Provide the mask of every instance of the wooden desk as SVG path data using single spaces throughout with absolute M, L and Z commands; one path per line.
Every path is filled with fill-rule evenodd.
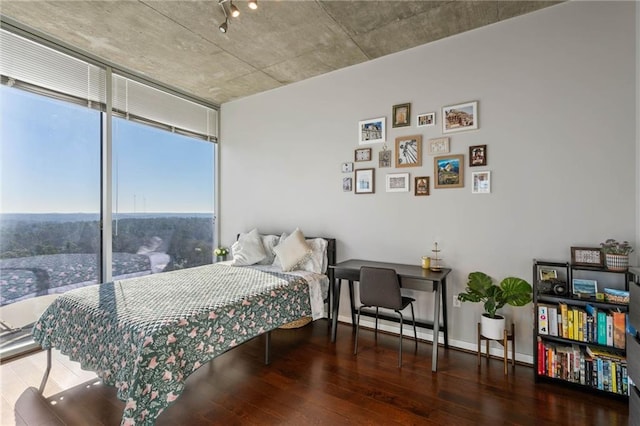
M 349 282 L 349 293 L 351 306 L 352 326 L 356 321 L 356 311 L 354 303 L 354 296 L 353 285 L 354 281 L 359 281 L 360 270 L 361 266 L 369 266 L 394 269 L 398 275 L 402 284 L 402 279 L 411 279 L 432 283 L 424 289 L 436 293 L 434 299 L 434 313 L 433 322 L 424 322 L 416 321 L 415 325 L 433 330 L 433 344 L 432 371 L 437 371 L 438 349 L 438 344 L 440 328 L 440 305 L 442 304 L 443 323 L 442 328 L 445 348 L 448 348 L 448 330 L 446 304 L 446 277 L 452 269 L 442 268 L 439 272 L 423 269 L 421 266 L 353 259 L 328 266 L 333 270 L 334 283 L 332 315 L 332 343 L 336 340 L 337 323 L 338 317 L 341 285 L 343 278 Z M 396 317 L 380 314 L 379 318 L 395 321 L 399 321 Z M 362 315 L 374 316 L 373 314 L 363 312 Z M 409 320 L 405 320 L 410 324 L 414 323 Z

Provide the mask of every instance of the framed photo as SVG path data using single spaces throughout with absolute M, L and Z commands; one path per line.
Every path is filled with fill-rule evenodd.
M 450 155 L 448 156 L 440 156 L 434 158 L 434 188 L 459 188 L 464 186 L 464 155 Z
M 375 192 L 375 182 L 374 177 L 375 177 L 373 168 L 366 169 L 355 169 L 355 194 L 371 194 Z
M 410 117 L 411 112 L 410 103 L 403 104 L 393 105 L 392 116 L 392 127 L 401 127 L 410 126 Z
M 388 149 L 383 149 L 383 150 L 379 152 L 379 167 L 382 168 L 391 167 L 392 163 L 392 151 Z
M 397 137 L 395 143 L 396 167 L 418 167 L 422 165 L 422 135 L 413 135 L 409 136 Z
M 395 173 L 393 174 L 386 174 L 386 192 L 409 192 L 409 173 Z
M 572 291 L 574 295 L 582 295 L 595 296 L 597 292 L 597 280 L 581 279 L 572 279 L 572 287 L 573 291 Z
M 372 149 L 370 148 L 360 148 L 355 150 L 355 155 L 354 155 L 356 163 L 357 162 L 366 161 L 370 161 L 371 159 L 372 153 Z
M 358 130 L 359 138 L 359 144 L 367 144 L 384 142 L 386 137 L 386 117 L 382 117 L 368 120 L 359 121 L 359 126 Z
M 429 194 L 429 182 L 430 178 L 427 176 L 423 176 L 419 177 L 415 177 L 414 188 L 414 192 L 415 196 L 428 196 Z
M 430 127 L 435 125 L 435 112 L 429 112 L 431 113 L 419 114 L 417 116 L 417 127 Z
M 352 190 L 352 178 L 350 177 L 344 177 L 343 180 L 342 187 L 344 192 L 351 192 Z
M 491 188 L 490 171 L 484 171 L 480 172 L 472 172 L 472 193 L 479 194 L 487 194 L 491 192 Z
M 346 163 L 342 163 L 342 173 L 349 173 L 353 172 L 353 163 L 351 162 L 344 162 Z
M 450 152 L 450 137 L 442 137 L 440 138 L 428 139 L 428 154 L 437 155 L 442 154 L 446 154 Z
M 487 145 L 476 145 L 469 147 L 469 167 L 482 166 L 487 166 Z
M 544 281 L 552 279 L 557 279 L 558 276 L 557 271 L 558 270 L 546 268 L 541 268 L 539 269 L 540 281 Z
M 585 266 L 604 267 L 604 257 L 599 247 L 571 247 L 571 263 L 575 265 L 581 266 Z
M 469 130 L 473 130 L 478 128 L 478 102 L 475 101 L 442 107 L 442 133 L 448 133 Z

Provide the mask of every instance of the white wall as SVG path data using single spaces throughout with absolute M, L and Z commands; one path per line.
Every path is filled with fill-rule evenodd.
M 638 157 L 636 151 L 635 11 L 633 2 L 570 2 L 264 93 L 225 104 L 221 108 L 221 242 L 231 244 L 237 232 L 257 227 L 262 231 L 289 231 L 299 226 L 305 234 L 337 237 L 339 259 L 360 258 L 418 264 L 438 240 L 446 266 L 454 268 L 449 280 L 450 296 L 463 290 L 468 273 L 480 269 L 499 279 L 513 274 L 531 281 L 532 259 L 568 260 L 571 246 L 596 246 L 607 237 L 637 241 Z M 407 170 L 412 176 L 433 176 L 433 157 L 424 154 L 422 167 L 406 169 L 377 168 L 377 162 L 356 163 L 356 167 L 376 167 L 376 191 L 372 196 L 342 192 L 340 163 L 352 160 L 357 143 L 357 121 L 386 115 L 388 146 L 400 135 L 421 134 L 425 140 L 441 136 L 441 106 L 473 100 L 479 101 L 479 130 L 451 134 L 451 153 L 468 155 L 469 145 L 488 145 L 488 166 L 465 169 L 464 189 L 432 189 L 429 197 L 416 197 L 411 193 L 385 193 L 385 174 Z M 453 310 L 449 299 L 450 337 L 457 346 L 473 348 L 480 305 L 467 304 Z M 504 312 L 517 323 L 519 358 L 529 361 L 532 353 L 532 308 L 506 308 Z M 412 128 L 390 128 L 392 105 L 411 101 Z M 491 170 L 492 194 L 471 194 L 470 171 Z M 415 128 L 415 113 L 437 111 L 437 127 Z M 431 294 L 420 293 L 418 317 L 431 316 Z M 349 321 L 343 288 L 341 319 Z M 372 145 L 376 160 L 382 144 Z

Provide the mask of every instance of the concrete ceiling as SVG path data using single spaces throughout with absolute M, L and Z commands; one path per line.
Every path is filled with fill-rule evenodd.
M 259 8 L 254 11 L 249 9 L 246 1 L 234 0 L 241 13 L 239 18 L 230 18 L 228 33 L 223 34 L 217 28 L 225 19 L 218 0 L 197 0 L 53 1 L 0 0 L 0 13 L 4 16 L 112 63 L 217 105 L 413 47 L 559 3 L 554 1 L 389 1 L 259 0 Z

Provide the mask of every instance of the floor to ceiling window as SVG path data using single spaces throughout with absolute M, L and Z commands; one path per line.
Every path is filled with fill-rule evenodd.
M 112 206 L 113 264 L 113 278 L 181 269 L 211 263 L 213 246 L 213 193 L 214 144 L 205 141 L 115 117 L 113 121 L 113 202 Z
M 61 293 L 108 279 L 118 279 L 198 266 L 212 262 L 215 236 L 214 187 L 217 122 L 217 110 L 129 77 L 113 74 L 109 67 L 87 62 L 0 28 L 0 263 L 0 360 L 32 348 L 31 327 L 52 300 Z M 112 103 L 106 98 L 111 86 Z

